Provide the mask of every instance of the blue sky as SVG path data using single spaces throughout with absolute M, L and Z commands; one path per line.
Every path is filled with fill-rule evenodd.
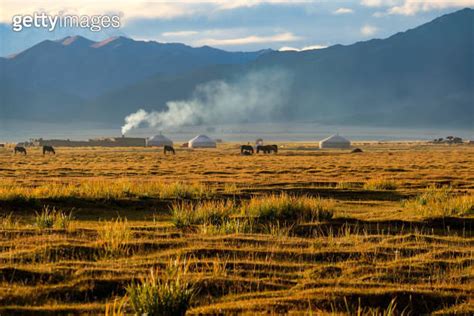
M 142 40 L 153 40 L 161 42 L 180 42 L 193 46 L 208 45 L 232 51 L 244 51 L 268 48 L 277 49 L 287 49 L 318 48 L 338 44 L 348 44 L 373 38 L 385 38 L 397 32 L 418 26 L 439 16 L 466 7 L 474 7 L 474 0 L 433 0 L 429 1 L 417 0 L 383 0 L 317 1 L 248 0 L 225 1 L 219 0 L 203 2 L 191 0 L 169 2 L 161 1 L 91 0 L 35 1 L 2 0 L 0 4 L 0 55 L 4 56 L 20 51 L 45 39 L 57 39 L 70 35 L 82 35 L 95 40 L 101 40 L 111 36 L 122 35 Z M 12 31 L 10 23 L 13 15 L 22 14 L 31 14 L 39 11 L 54 15 L 58 13 L 84 15 L 111 14 L 120 14 L 122 25 L 120 29 L 109 29 L 96 33 L 81 29 L 56 29 L 53 33 L 42 29 L 28 29 L 18 33 Z

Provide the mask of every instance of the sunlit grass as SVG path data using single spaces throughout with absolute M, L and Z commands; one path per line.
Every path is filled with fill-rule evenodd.
M 247 203 L 242 206 L 242 214 L 256 219 L 262 222 L 271 222 L 275 221 L 288 222 L 307 222 L 328 220 L 332 218 L 335 205 L 335 201 L 330 199 L 325 199 L 306 196 L 293 196 L 286 194 L 280 194 L 253 198 Z
M 395 180 L 387 178 L 373 178 L 369 180 L 364 184 L 363 188 L 367 190 L 395 190 L 397 189 L 399 185 L 398 184 Z
M 172 221 L 177 228 L 184 228 L 196 225 L 206 224 L 215 225 L 219 225 L 226 220 L 228 220 L 231 214 L 235 213 L 235 205 L 230 201 L 206 201 L 194 203 L 181 201 L 173 204 L 172 209 Z
M 10 213 L 5 215 L 0 215 L 0 229 L 3 230 L 16 229 L 20 227 L 20 224 L 19 219 L 14 217 L 13 214 L 14 213 Z
M 140 282 L 133 283 L 127 287 L 127 293 L 128 301 L 133 311 L 138 315 L 154 315 L 158 316 L 179 315 L 184 315 L 190 306 L 193 297 L 195 293 L 195 289 L 192 283 L 187 280 L 188 266 L 186 261 L 175 260 L 169 264 L 165 271 L 160 274 L 161 271 L 151 270 L 149 276 Z
M 67 213 L 48 206 L 45 206 L 40 213 L 36 213 L 35 220 L 35 225 L 40 229 L 49 229 L 54 228 L 67 230 L 69 228 L 72 218 L 72 212 Z
M 105 180 L 82 180 L 76 184 L 69 183 L 53 182 L 36 186 L 21 186 L 11 181 L 0 181 L 0 200 L 11 200 L 50 199 L 65 199 L 69 198 L 88 199 L 97 199 L 110 200 L 132 198 L 160 198 L 164 199 L 185 198 L 202 198 L 209 197 L 216 191 L 212 188 L 200 183 L 185 183 L 179 182 L 167 183 L 155 181 L 142 181 L 134 180 L 120 179 L 115 181 Z
M 210 235 L 235 234 L 239 234 L 250 233 L 255 232 L 257 227 L 252 219 L 244 218 L 226 218 L 221 223 L 215 224 L 210 223 L 206 223 L 200 226 L 199 231 L 204 234 Z
M 452 188 L 449 187 L 437 188 L 433 186 L 428 188 L 420 195 L 413 199 L 403 202 L 403 206 L 418 215 L 421 215 L 427 217 L 461 216 L 474 214 L 474 195 L 470 194 L 465 194 L 459 195 L 454 192 Z
M 102 222 L 98 230 L 98 239 L 97 241 L 102 248 L 105 256 L 111 256 L 111 257 L 127 253 L 128 249 L 128 243 L 131 239 L 132 233 L 128 223 L 127 219 L 118 218 L 115 220 Z

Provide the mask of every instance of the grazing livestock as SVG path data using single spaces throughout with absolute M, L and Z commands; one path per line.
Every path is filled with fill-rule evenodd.
M 261 150 L 264 154 L 267 154 L 272 153 L 272 152 L 276 154 L 278 151 L 278 146 L 274 144 L 275 145 L 263 145 L 257 146 L 257 152 L 258 154 Z
M 165 145 L 164 148 L 164 153 L 166 156 L 167 152 L 173 153 L 171 154 L 175 155 L 175 151 L 173 147 L 168 145 Z
M 363 152 L 360 148 L 356 148 L 352 150 L 351 153 L 362 153 Z
M 252 146 L 248 145 L 243 145 L 239 148 L 241 149 L 241 154 L 246 155 L 250 155 L 254 153 L 254 150 Z
M 14 154 L 18 153 L 16 152 L 20 153 L 24 153 L 22 154 L 27 155 L 27 152 L 25 148 L 21 146 L 15 146 L 14 150 Z
M 43 155 L 45 155 L 47 153 L 55 154 L 55 151 L 53 147 L 52 146 L 48 146 L 47 145 L 43 146 Z

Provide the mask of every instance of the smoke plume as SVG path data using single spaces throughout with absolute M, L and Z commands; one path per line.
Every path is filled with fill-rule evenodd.
M 148 112 L 142 109 L 125 117 L 125 123 L 122 127 L 122 135 L 139 126 L 145 125 L 162 129 L 191 125 L 219 123 L 235 123 L 253 121 L 267 120 L 277 116 L 287 101 L 288 90 L 291 84 L 291 78 L 287 72 L 279 69 L 273 69 L 247 73 L 234 81 L 213 81 L 197 86 L 192 97 L 188 100 L 170 101 L 166 103 L 166 110 L 158 112 L 156 111 Z

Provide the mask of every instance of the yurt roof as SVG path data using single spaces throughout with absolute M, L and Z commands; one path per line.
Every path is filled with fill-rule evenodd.
M 207 136 L 202 134 L 200 135 L 199 135 L 190 140 L 189 142 L 211 142 L 215 143 L 213 142 L 216 142 Z
M 323 142 L 340 143 L 346 143 L 350 142 L 349 140 L 341 136 L 336 134 L 322 140 L 320 141 Z

